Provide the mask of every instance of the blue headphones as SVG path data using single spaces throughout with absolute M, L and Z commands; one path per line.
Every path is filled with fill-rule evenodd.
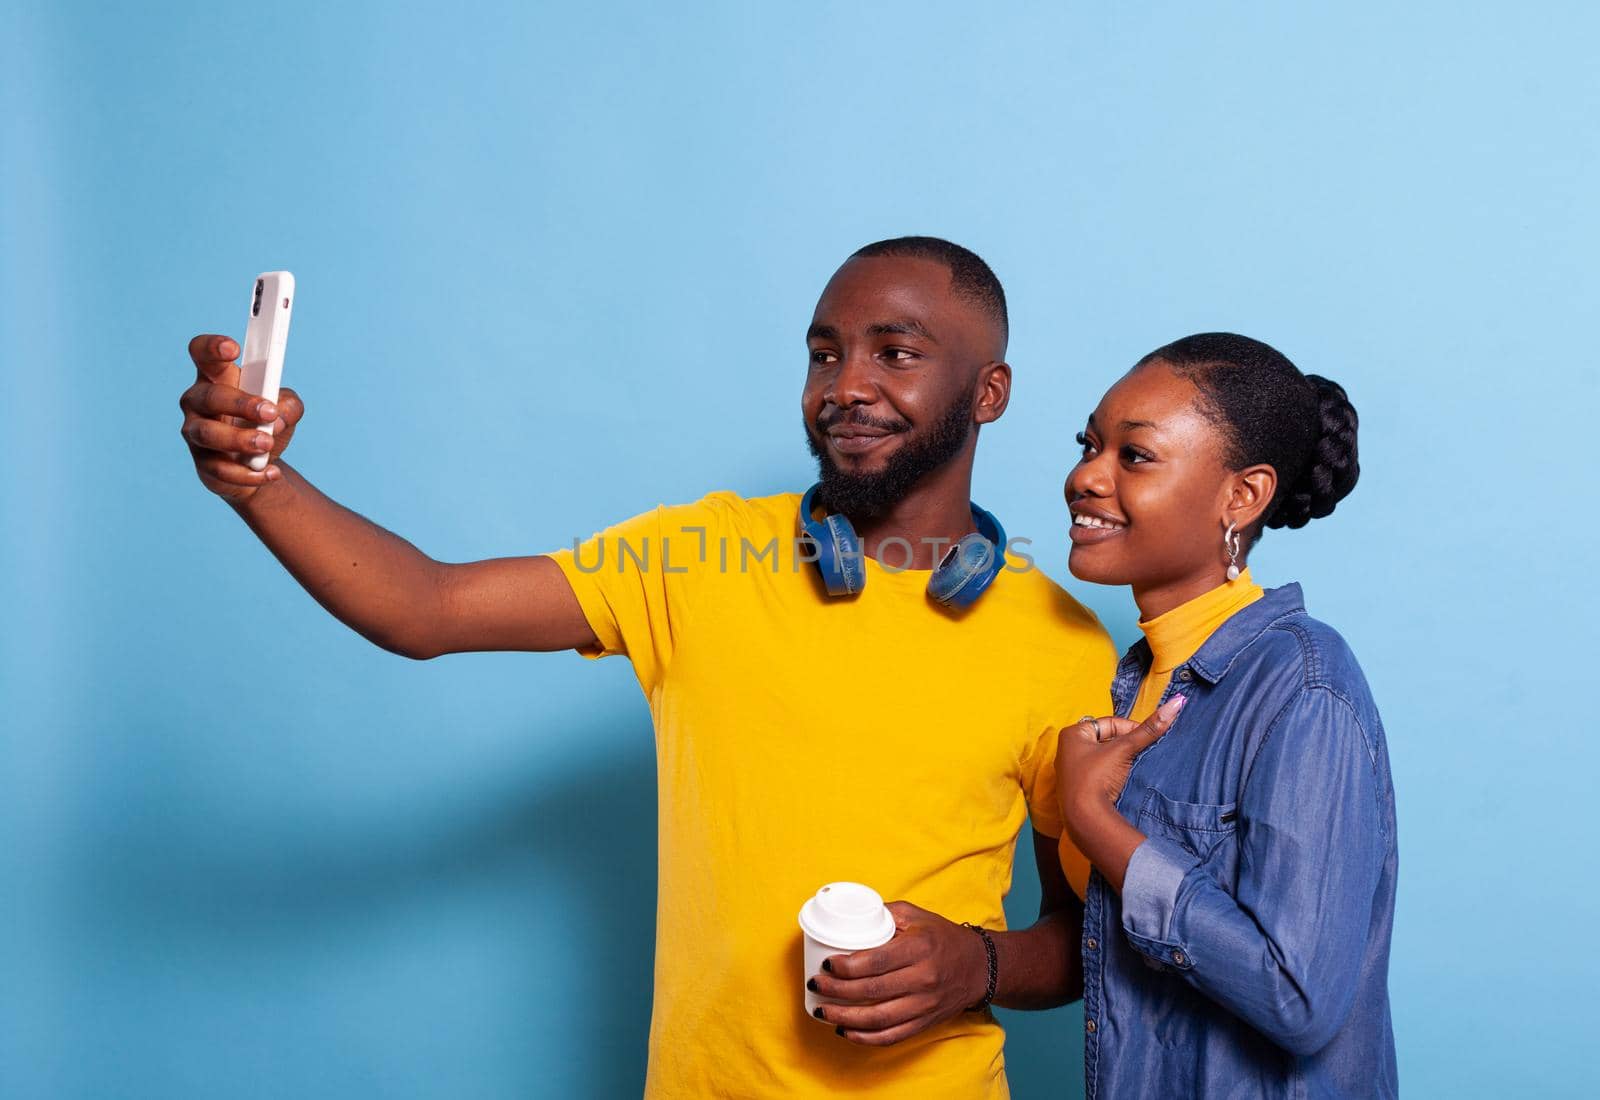
M 947 552 L 931 576 L 927 589 L 929 596 L 941 604 L 964 609 L 974 604 L 1004 567 L 1005 532 L 994 516 L 974 503 L 969 504 L 977 531 L 961 538 Z M 808 489 L 801 500 L 799 519 L 803 535 L 815 549 L 817 566 L 830 596 L 856 595 L 865 588 L 864 550 L 847 516 L 831 513 L 819 521 L 813 518 L 820 483 Z

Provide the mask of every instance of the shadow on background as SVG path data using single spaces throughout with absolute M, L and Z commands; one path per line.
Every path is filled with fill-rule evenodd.
M 104 1011 L 92 1032 L 110 1036 L 137 1024 L 135 1002 L 201 1002 L 227 1019 L 220 1029 L 227 1042 L 236 1041 L 263 996 L 293 1003 L 313 1046 L 295 1048 L 305 1034 L 265 1035 L 256 1050 L 255 1079 L 220 1091 L 229 1095 L 284 1095 L 284 1085 L 314 1078 L 316 1095 L 342 1095 L 338 1084 L 374 1084 L 358 1072 L 358 1063 L 389 1059 L 402 1064 L 418 1055 L 386 1049 L 387 1027 L 372 1018 L 372 1006 L 295 993 L 294 970 L 380 971 L 385 984 L 450 973 L 451 956 L 486 948 L 491 960 L 513 959 L 517 974 L 497 976 L 497 1003 L 467 1005 L 466 1033 L 478 1035 L 504 1025 L 503 1017 L 527 1028 L 527 1042 L 513 1036 L 496 1046 L 493 1073 L 443 1070 L 486 1087 L 491 1095 L 545 1095 L 560 1082 L 582 1082 L 582 1094 L 598 1097 L 639 1096 L 645 1076 L 655 916 L 655 772 L 647 719 L 560 734 L 619 747 L 568 772 L 530 765 L 530 775 L 496 783 L 496 790 L 454 794 L 456 812 L 404 805 L 389 819 L 346 830 L 305 829 L 303 826 L 256 833 L 243 843 L 237 830 L 207 830 L 181 809 L 165 815 L 136 815 L 100 837 L 83 864 L 73 907 L 83 924 L 74 940 L 88 949 L 85 962 Z M 428 1007 L 429 989 L 401 988 L 405 1001 L 421 1002 L 428 1018 L 420 1030 L 447 1033 L 463 1025 L 445 1001 Z M 161 1081 L 122 1082 L 122 1095 L 164 1095 Z M 435 1095 L 426 1071 L 404 1081 L 403 1095 Z M 474 1046 L 441 1040 L 446 1060 L 473 1058 Z M 343 1032 L 365 1032 L 367 1049 L 351 1050 L 338 1037 Z M 416 1029 L 417 1003 L 378 1006 L 407 1015 Z M 460 941 L 500 935 L 508 942 L 465 948 Z M 205 1022 L 184 1020 L 186 1039 L 205 1034 Z M 131 987 L 108 1008 L 102 993 L 111 986 Z M 157 1041 L 171 1042 L 170 1029 L 153 1026 Z M 558 1065 L 547 1056 L 553 1045 L 561 1051 Z M 75 1094 L 97 1095 L 92 1081 Z

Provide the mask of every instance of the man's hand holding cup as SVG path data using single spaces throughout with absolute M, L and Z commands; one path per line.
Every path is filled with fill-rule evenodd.
M 988 955 L 982 938 L 969 929 L 909 903 L 897 901 L 881 907 L 883 928 L 892 927 L 892 938 L 878 946 L 822 956 L 819 969 L 807 978 L 807 1007 L 815 1017 L 834 1026 L 839 1035 L 861 1045 L 890 1046 L 956 1015 L 985 999 L 989 977 Z M 828 928 L 807 923 L 803 912 L 802 927 L 806 929 L 808 963 L 818 955 Z M 830 884 L 818 897 L 852 887 L 877 901 L 877 894 L 855 884 Z

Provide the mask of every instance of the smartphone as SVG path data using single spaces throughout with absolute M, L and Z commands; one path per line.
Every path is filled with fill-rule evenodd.
M 253 282 L 250 312 L 241 360 L 240 388 L 277 403 L 295 288 L 294 276 L 286 270 L 260 273 Z M 259 471 L 268 466 L 269 454 L 253 454 L 246 459 L 250 468 Z M 274 426 L 265 424 L 257 429 L 271 435 Z

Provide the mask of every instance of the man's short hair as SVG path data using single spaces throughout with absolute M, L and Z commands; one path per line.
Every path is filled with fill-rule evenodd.
M 986 312 L 999 327 L 1003 342 L 1009 337 L 1009 324 L 1005 295 L 1001 284 L 987 263 L 971 250 L 944 239 L 926 236 L 906 236 L 871 243 L 856 251 L 851 257 L 905 257 L 930 260 L 943 264 L 950 272 L 952 292 L 973 302 Z

